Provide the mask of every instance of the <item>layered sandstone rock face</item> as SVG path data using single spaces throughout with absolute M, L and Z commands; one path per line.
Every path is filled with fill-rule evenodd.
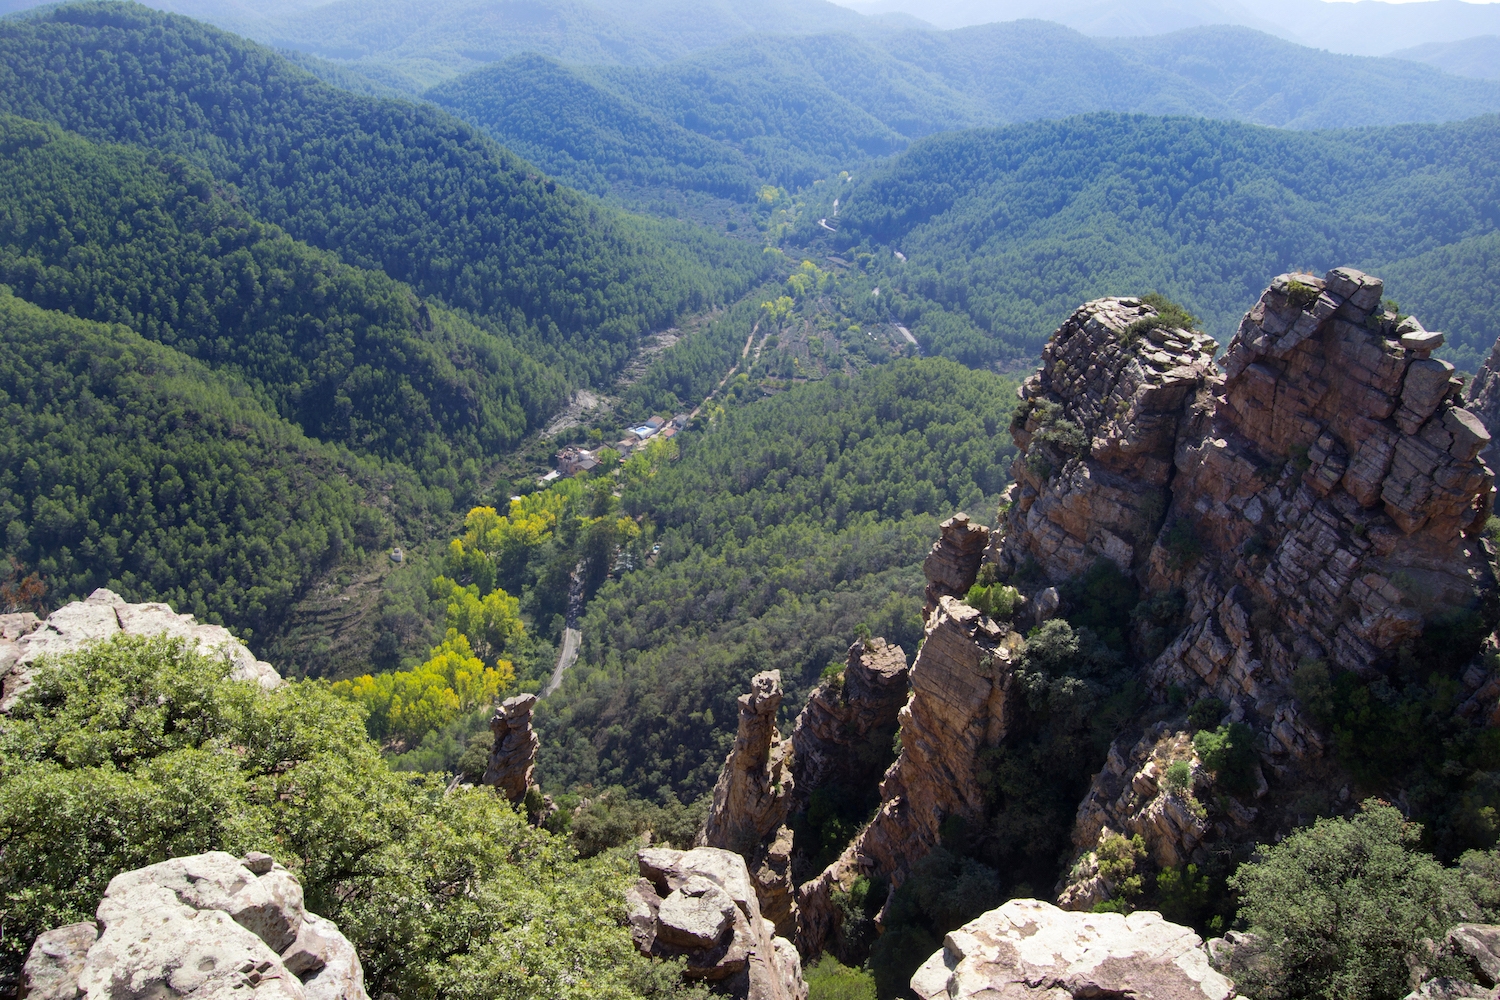
M 1465 533 L 1482 526 L 1491 511 L 1493 475 L 1477 456 L 1490 439 L 1479 419 L 1459 405 L 1460 384 L 1447 364 L 1428 356 L 1441 338 L 1380 312 L 1381 280 L 1341 267 L 1324 276 L 1281 275 L 1246 316 L 1224 359 L 1224 377 L 1196 418 L 1197 433 L 1180 441 L 1168 528 L 1153 550 L 1146 579 L 1154 591 L 1178 586 L 1188 598 L 1188 627 L 1150 667 L 1149 679 L 1159 694 L 1175 684 L 1190 697 L 1213 694 L 1266 735 L 1265 758 L 1278 771 L 1320 750 L 1317 734 L 1299 716 L 1289 690 L 1293 670 L 1310 659 L 1367 676 L 1439 617 L 1477 605 L 1496 584 L 1479 539 Z
M 1043 350 L 1041 369 L 1024 383 L 1012 431 L 1021 455 L 1011 469 L 1015 480 L 1002 533 L 990 557 L 1003 577 L 1034 568 L 1051 583 L 1077 576 L 1103 557 L 1128 572 L 1144 564 L 1167 510 L 1174 455 L 1186 410 L 1213 373 L 1214 340 L 1203 334 L 1165 326 L 1153 307 L 1137 299 L 1111 298 L 1086 303 L 1063 324 Z
M 23 969 L 22 995 L 34 1000 L 113 1000 L 118 997 L 187 998 L 253 997 L 257 1000 L 367 1000 L 360 963 L 354 948 L 333 923 L 305 910 L 300 883 L 267 854 L 251 854 L 240 860 L 220 851 L 174 859 L 114 877 L 97 909 L 97 922 L 70 925 L 45 933 L 36 939 Z
M 684 957 L 686 978 L 716 982 L 718 991 L 741 1000 L 807 1000 L 798 952 L 789 940 L 776 936 L 773 923 L 762 915 L 756 891 L 743 858 L 736 853 L 711 847 L 698 847 L 688 852 L 647 847 L 636 854 L 641 878 L 626 894 L 633 941 L 643 954 L 669 958 Z
M 539 740 L 532 727 L 532 715 L 538 699 L 535 694 L 524 694 L 504 700 L 490 720 L 493 745 L 481 783 L 494 787 L 513 804 L 521 802 L 531 786 Z
M 1236 995 L 1232 983 L 1210 966 L 1202 940 L 1189 928 L 1167 922 L 1154 912 L 1084 914 L 1067 912 L 1037 900 L 1017 898 L 946 935 L 944 946 L 915 973 L 910 988 L 924 1000 L 1020 1000 L 1027 997 L 1082 1000 L 1104 997 L 1170 998 L 1174 1000 L 1229 1000 Z
M 859 876 L 878 876 L 898 887 L 914 864 L 939 844 L 941 823 L 949 816 L 981 817 L 985 806 L 977 771 L 980 748 L 997 744 L 1004 737 L 1010 721 L 1013 668 L 1025 641 L 1006 624 L 994 621 L 953 597 L 943 596 L 927 623 L 924 643 L 910 671 L 911 695 L 899 714 L 902 751 L 881 784 L 881 804 L 875 816 L 834 863 L 797 892 L 802 914 L 798 942 L 805 954 L 819 953 L 836 929 L 833 893 L 848 890 Z
M 283 681 L 273 666 L 255 657 L 247 647 L 222 626 L 198 623 L 192 615 L 177 614 L 165 603 L 129 604 L 114 592 L 100 588 L 83 601 L 73 602 L 53 612 L 44 622 L 31 613 L 0 615 L 0 713 L 7 712 L 31 681 L 32 666 L 41 656 L 71 654 L 91 642 L 109 639 L 117 635 L 166 636 L 181 638 L 204 655 L 224 658 L 231 666 L 231 679 L 256 682 L 269 690 Z
M 794 784 L 788 760 L 792 746 L 781 738 L 776 726 L 776 716 L 783 698 L 780 671 L 766 671 L 752 677 L 750 692 L 738 697 L 739 719 L 736 741 L 727 758 L 716 786 L 705 826 L 697 838 L 697 845 L 732 851 L 742 856 L 750 867 L 762 914 L 784 935 L 795 933 L 796 913 L 791 874 L 792 833 L 785 825 Z
M 876 786 L 890 761 L 889 750 L 899 724 L 898 715 L 908 696 L 908 669 L 904 650 L 879 637 L 853 643 L 842 675 L 818 684 L 796 721 L 792 736 L 793 812 L 805 809 L 813 792 L 824 787 L 853 789 Z
M 926 581 L 924 615 L 931 615 L 943 596 L 963 597 L 974 583 L 987 546 L 990 541 L 990 533 L 988 529 L 971 521 L 967 514 L 959 513 L 942 523 L 940 539 L 932 546 L 923 568 Z

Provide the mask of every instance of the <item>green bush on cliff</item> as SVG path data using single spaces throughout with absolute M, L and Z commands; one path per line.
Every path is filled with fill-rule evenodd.
M 1393 1000 L 1409 993 L 1414 968 L 1426 967 L 1426 975 L 1464 973 L 1427 957 L 1428 941 L 1440 941 L 1449 926 L 1462 921 L 1495 919 L 1497 897 L 1496 858 L 1470 851 L 1456 868 L 1444 868 L 1430 855 L 1416 849 L 1423 831 L 1393 807 L 1370 799 L 1352 819 L 1320 819 L 1276 845 L 1260 847 L 1259 860 L 1241 866 L 1229 883 L 1241 896 L 1240 921 L 1268 942 L 1268 960 L 1245 973 L 1238 985 L 1242 993 L 1267 1000 L 1286 998 L 1321 998 L 1345 1000 Z
M 290 683 L 270 692 L 226 679 L 227 665 L 187 650 L 180 641 L 125 636 L 49 664 L 0 729 L 0 916 L 6 931 L 0 946 L 0 975 L 15 975 L 34 935 L 53 926 L 90 918 L 109 880 L 121 871 L 210 849 L 268 851 L 294 871 L 304 885 L 309 908 L 336 921 L 360 951 L 370 994 L 394 993 L 404 998 L 666 998 L 679 993 L 678 970 L 638 956 L 623 925 L 623 892 L 633 876 L 631 859 L 619 851 L 581 862 L 566 840 L 533 828 L 489 789 L 445 791 L 440 779 L 394 772 L 365 733 L 362 712 L 320 682 Z

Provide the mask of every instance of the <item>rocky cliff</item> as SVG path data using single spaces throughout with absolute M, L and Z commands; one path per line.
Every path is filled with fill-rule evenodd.
M 697 839 L 697 845 L 733 851 L 747 860 L 762 912 L 783 936 L 795 933 L 796 912 L 791 873 L 792 833 L 785 825 L 794 784 L 788 760 L 792 746 L 780 736 L 775 719 L 783 698 L 780 671 L 766 671 L 753 676 L 750 691 L 738 698 L 739 715 L 737 736 L 717 783 L 705 825 Z
M 1315 788 L 1331 808 L 1352 804 L 1348 783 L 1293 691 L 1298 669 L 1377 679 L 1421 641 L 1441 644 L 1455 626 L 1496 625 L 1496 583 L 1481 529 L 1492 512 L 1493 476 L 1480 457 L 1491 439 L 1480 417 L 1465 407 L 1451 367 L 1431 356 L 1442 336 L 1383 309 L 1380 279 L 1343 267 L 1322 275 L 1280 275 L 1248 313 L 1219 365 L 1213 340 L 1188 328 L 1191 318 L 1157 300 L 1117 298 L 1088 303 L 1065 322 L 1044 350 L 1042 369 L 1025 382 L 1012 432 L 1021 451 L 997 526 L 989 531 L 962 516 L 946 522 L 927 560 L 926 637 L 910 673 L 911 697 L 900 713 L 901 753 L 882 781 L 880 809 L 837 860 L 799 889 L 799 945 L 811 956 L 830 942 L 840 919 L 837 901 L 863 875 L 899 886 L 915 862 L 938 845 L 947 819 L 986 820 L 980 759 L 1019 726 L 1028 648 L 1020 633 L 1032 622 L 1079 613 L 1079 579 L 1104 564 L 1139 591 L 1142 607 L 1161 602 L 1175 611 L 1120 625 L 1141 708 L 1124 725 L 1076 812 L 1073 861 L 1057 891 L 1064 905 L 1084 909 L 1113 896 L 1123 866 L 1100 864 L 1098 849 L 1109 837 L 1140 838 L 1146 864 L 1161 870 L 1203 860 L 1216 844 L 1267 841 L 1294 823 L 1297 795 Z M 1250 761 L 1235 793 L 1227 795 L 1192 743 L 1192 731 L 1234 724 L 1249 734 Z M 1009 583 L 1021 592 L 1008 621 L 993 619 L 961 601 L 975 581 Z M 1495 712 L 1500 680 L 1480 663 L 1463 672 L 1464 714 Z M 1473 398 L 1500 400 L 1500 388 L 1485 382 Z
M 797 717 L 792 734 L 792 811 L 804 810 L 814 790 L 831 787 L 853 788 L 876 785 L 890 762 L 890 748 L 899 724 L 898 715 L 908 695 L 908 666 L 903 649 L 879 637 L 855 642 L 850 648 L 843 672 L 822 682 L 809 695 L 807 704 Z
M 273 666 L 256 658 L 247 647 L 222 626 L 198 623 L 192 615 L 178 614 L 163 603 L 130 604 L 109 589 L 98 589 L 83 601 L 73 602 L 52 612 L 44 622 L 31 613 L 0 615 L 0 713 L 7 712 L 16 699 L 29 686 L 33 664 L 43 656 L 65 654 L 76 650 L 87 643 L 120 635 L 164 635 L 182 639 L 206 655 L 222 657 L 228 662 L 232 679 L 253 681 L 268 689 L 279 685 L 282 679 Z
M 251 854 L 240 860 L 220 851 L 170 860 L 114 877 L 99 905 L 96 922 L 69 925 L 42 934 L 34 942 L 24 968 L 21 995 L 32 1000 L 108 1000 L 125 997 L 252 997 L 258 1000 L 367 1000 L 360 961 L 353 947 L 333 923 L 305 910 L 299 881 L 266 854 Z
M 978 776 L 980 750 L 1004 738 L 1009 720 L 1014 659 L 1025 641 L 1007 623 L 996 622 L 951 596 L 941 596 L 927 623 L 924 643 L 910 671 L 911 695 L 899 714 L 902 751 L 880 785 L 881 803 L 876 814 L 837 860 L 797 892 L 802 914 L 798 944 L 806 955 L 820 952 L 838 927 L 834 893 L 847 892 L 859 876 L 876 877 L 898 886 L 914 864 L 939 843 L 941 823 L 950 816 L 977 817 L 984 813 L 984 800 Z

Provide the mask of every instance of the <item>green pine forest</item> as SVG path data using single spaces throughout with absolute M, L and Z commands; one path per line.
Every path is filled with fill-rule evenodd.
M 1015 391 L 1054 328 L 1087 298 L 1156 292 L 1182 304 L 1222 343 L 1271 276 L 1350 263 L 1381 275 L 1400 310 L 1449 335 L 1441 356 L 1472 374 L 1500 333 L 1500 86 L 1400 62 L 1316 53 L 1245 29 L 1204 28 L 1151 39 L 1096 39 L 1037 21 L 936 33 L 822 4 L 715 4 L 695 31 L 674 31 L 671 5 L 571 4 L 525 39 L 471 4 L 449 3 L 392 47 L 401 12 L 381 3 L 337 23 L 303 12 L 249 38 L 130 2 L 87 0 L 0 17 L 0 596 L 42 614 L 101 586 L 227 626 L 296 683 L 260 706 L 207 662 L 170 644 L 121 644 L 59 669 L 0 736 L 0 925 L 0 986 L 20 968 L 25 934 L 84 916 L 109 872 L 197 849 L 290 851 L 309 892 L 372 956 L 371 995 L 706 998 L 672 967 L 638 958 L 611 914 L 636 837 L 691 841 L 735 731 L 737 698 L 754 672 L 779 668 L 786 688 L 781 731 L 858 636 L 884 636 L 913 658 L 921 641 L 922 562 L 942 520 L 961 510 L 989 522 L 1010 479 Z M 1025 666 L 1054 685 L 1026 705 L 1028 731 L 993 760 L 991 827 L 953 833 L 888 907 L 887 934 L 874 939 L 879 886 L 843 901 L 849 933 L 810 975 L 814 999 L 892 997 L 947 930 L 1022 890 L 1045 892 L 1067 847 L 1057 829 L 1135 702 L 1118 621 L 1169 630 L 1177 610 L 1139 602 L 1132 583 L 1094 575 L 1069 600 L 1082 611 L 1036 641 Z M 1427 933 L 1430 913 L 1497 913 L 1494 747 L 1429 722 L 1448 709 L 1447 664 L 1371 709 L 1370 692 L 1310 676 L 1329 730 L 1364 727 L 1340 760 L 1359 774 L 1403 773 L 1419 832 L 1376 802 L 1329 834 L 1408 866 L 1429 895 L 1399 933 Z M 1307 834 L 1238 869 L 1159 877 L 1139 899 L 1205 931 L 1247 913 L 1266 927 L 1300 918 L 1277 907 L 1283 881 L 1321 863 L 1327 842 Z M 583 634 L 580 658 L 537 707 L 538 781 L 561 809 L 538 827 L 448 782 L 483 774 L 494 697 L 544 690 L 569 627 Z M 610 449 L 645 419 L 693 413 L 686 428 L 592 474 L 542 483 L 562 446 Z M 873 804 L 853 797 L 796 816 L 804 865 L 836 853 Z M 401 911 L 418 887 L 468 881 L 432 912 Z M 116 816 L 176 816 L 155 839 L 122 834 Z M 1394 998 L 1392 971 L 1373 960 L 1360 996 Z M 109 724 L 75 746 L 60 728 L 99 715 Z M 464 18 L 479 19 L 493 51 L 460 46 Z M 1204 724 L 1200 735 L 1229 760 L 1236 734 Z M 1267 995 L 1312 995 L 1331 986 L 1269 982 Z M 197 724 L 141 705 L 205 705 Z

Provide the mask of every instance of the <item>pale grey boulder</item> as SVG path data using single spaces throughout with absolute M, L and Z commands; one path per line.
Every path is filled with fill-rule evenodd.
M 1157 912 L 1143 911 L 1130 914 L 1069 912 L 1035 899 L 1012 900 L 948 934 L 942 947 L 912 976 L 911 989 L 924 1000 L 1020 1000 L 1045 997 L 1049 1000 L 1081 1000 L 1103 996 L 1128 996 L 1144 1000 L 1230 1000 L 1236 995 L 1232 982 L 1211 967 L 1202 940 L 1189 928 L 1165 921 Z
M 220 851 L 173 859 L 114 877 L 96 911 L 97 924 L 74 924 L 39 936 L 26 962 L 22 995 L 47 1000 L 166 1000 L 177 997 L 211 1000 L 368 1000 L 357 953 L 333 922 L 305 911 L 302 888 L 294 876 L 268 855 L 255 853 L 239 859 Z
M 257 659 L 243 643 L 222 626 L 198 623 L 192 615 L 174 613 L 170 606 L 160 603 L 131 604 L 115 593 L 101 587 L 83 601 L 75 601 L 52 612 L 44 622 L 29 614 L 0 616 L 0 714 L 9 712 L 16 700 L 30 686 L 34 663 L 44 656 L 58 656 L 76 652 L 90 643 L 108 640 L 118 635 L 167 636 L 181 639 L 204 655 L 223 658 L 229 665 L 231 679 L 255 683 L 268 690 L 283 683 L 279 673 L 269 663 Z

